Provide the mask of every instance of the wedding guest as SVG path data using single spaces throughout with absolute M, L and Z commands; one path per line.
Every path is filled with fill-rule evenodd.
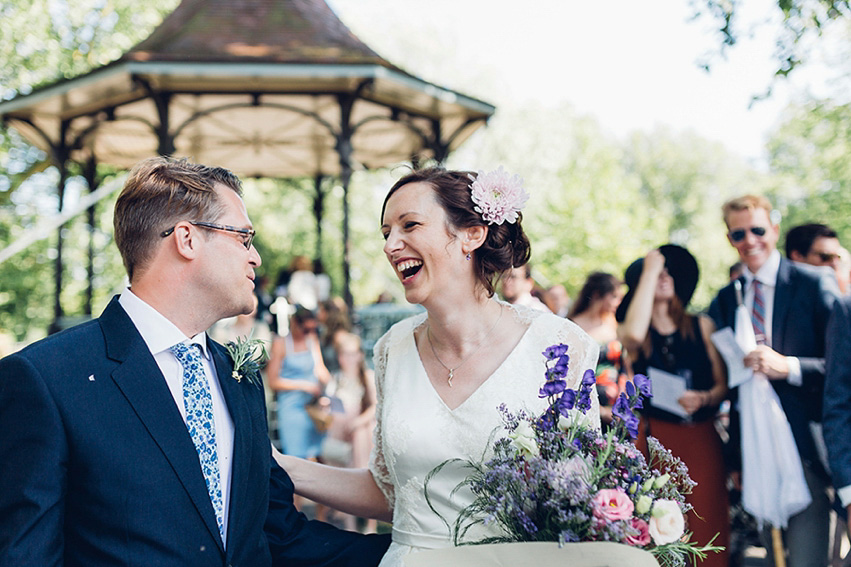
M 786 255 L 790 260 L 816 266 L 828 266 L 835 270 L 839 260 L 839 251 L 841 247 L 837 233 L 827 225 L 816 223 L 812 223 L 795 226 L 786 233 Z
M 836 492 L 836 497 L 849 514 L 851 514 L 851 436 L 849 432 L 851 428 L 851 297 L 844 297 L 836 303 L 830 318 L 827 334 L 826 359 L 826 376 L 824 402 L 824 437 L 828 452 L 830 467 Z M 851 525 L 846 514 L 846 524 Z
M 678 408 L 660 407 L 655 400 L 662 397 L 662 379 L 653 382 L 654 396 L 645 400 L 638 446 L 647 454 L 646 437 L 652 435 L 684 462 L 697 486 L 686 499 L 695 509 L 688 517 L 689 530 L 693 532 L 693 541 L 706 545 L 718 534 L 714 544 L 727 548 L 729 540 L 729 516 L 722 442 L 715 428 L 714 421 L 719 405 L 727 393 L 725 366 L 710 338 L 716 327 L 708 316 L 688 314 L 687 308 L 698 282 L 699 272 L 696 260 L 684 247 L 667 244 L 636 260 L 626 269 L 625 280 L 629 289 L 617 312 L 618 320 L 622 322 L 618 332 L 629 354 L 633 372 L 654 377 L 654 371 L 659 370 L 674 376 L 684 390 L 677 400 Z M 727 567 L 728 557 L 725 551 L 707 556 L 700 564 L 709 567 Z
M 290 267 L 290 277 L 287 285 L 286 294 L 288 302 L 292 305 L 299 305 L 311 311 L 316 311 L 320 300 L 319 293 L 319 286 L 316 274 L 314 273 L 312 262 L 305 256 L 301 255 L 293 258 Z
M 527 264 L 509 269 L 501 279 L 501 289 L 503 298 L 510 304 L 520 305 L 543 311 L 549 311 L 549 309 L 539 298 L 534 295 L 535 286 L 535 282 L 531 272 L 531 264 Z
M 425 500 L 423 480 L 433 469 L 448 459 L 479 459 L 488 448 L 491 434 L 502 425 L 497 406 L 504 403 L 533 412 L 543 411 L 547 403 L 537 395 L 544 375 L 543 350 L 559 342 L 569 346 L 568 387 L 577 388 L 585 371 L 595 366 L 598 352 L 596 342 L 572 322 L 547 312 L 494 300 L 494 287 L 500 274 L 527 263 L 531 252 L 519 212 L 528 197 L 519 178 L 499 170 L 487 174 L 429 168 L 412 172 L 395 183 L 385 199 L 381 217 L 385 256 L 402 284 L 407 302 L 423 305 L 426 311 L 395 324 L 375 345 L 375 359 L 377 396 L 375 447 L 369 470 L 334 469 L 287 457 L 278 457 L 294 477 L 299 492 L 350 513 L 393 521 L 393 544 L 381 563 L 382 567 L 400 567 L 405 556 L 421 549 L 452 547 L 453 541 L 441 517 L 451 524 L 474 496 L 468 491 L 452 492 L 469 472 L 461 465 L 447 464 L 429 485 L 430 505 Z M 599 427 L 597 400 L 593 390 L 589 418 Z M 481 526 L 469 538 L 494 534 L 494 526 Z
M 131 285 L 109 303 L 99 318 L 39 341 L 0 362 L 0 565 L 12 567 L 150 565 L 169 567 L 207 567 L 211 565 L 267 566 L 296 564 L 375 565 L 389 543 L 378 537 L 342 532 L 326 524 L 308 521 L 292 507 L 292 482 L 271 458 L 263 395 L 244 368 L 236 368 L 227 350 L 204 333 L 218 319 L 250 312 L 253 307 L 254 275 L 262 260 L 252 243 L 255 234 L 242 199 L 240 179 L 225 169 L 165 158 L 151 158 L 136 165 L 129 174 L 114 207 L 115 239 Z
M 617 334 L 618 325 L 615 316 L 616 311 L 623 297 L 622 288 L 623 283 L 614 276 L 603 272 L 593 272 L 588 276 L 568 317 L 600 344 L 600 353 L 596 368 L 597 393 L 599 398 L 601 417 L 604 425 L 612 421 L 612 405 L 629 376 L 624 350 Z
M 343 412 L 335 413 L 327 436 L 348 445 L 350 449 L 350 456 L 346 462 L 338 463 L 344 466 L 361 469 L 367 467 L 370 453 L 373 445 L 372 440 L 374 430 L 376 399 L 374 372 L 367 367 L 360 337 L 353 333 L 342 331 L 336 334 L 334 346 L 341 368 L 332 374 L 332 379 L 326 391 L 329 396 L 333 396 L 341 401 Z M 378 525 L 374 519 L 368 519 L 363 533 L 375 533 Z M 345 515 L 345 528 L 352 530 L 356 529 L 355 516 Z
M 336 353 L 335 344 L 339 336 L 351 331 L 352 326 L 348 314 L 348 307 L 342 298 L 334 297 L 320 302 L 317 317 L 320 325 L 319 330 L 319 338 L 323 360 L 328 371 L 332 373 L 337 372 L 340 368 Z
M 564 285 L 560 284 L 554 284 L 546 289 L 544 296 L 544 301 L 548 308 L 555 314 L 560 317 L 567 317 L 570 309 L 571 299 Z
M 731 282 L 739 278 L 742 274 L 744 269 L 744 265 L 740 260 L 730 266 L 729 271 L 729 281 Z
M 789 567 L 822 567 L 828 563 L 829 517 L 829 478 L 819 458 L 817 435 L 823 408 L 825 336 L 828 319 L 839 292 L 834 274 L 784 259 L 776 248 L 780 232 L 779 224 L 772 219 L 772 205 L 764 196 L 745 195 L 726 202 L 722 209 L 728 240 L 746 267 L 743 276 L 722 289 L 710 305 L 709 313 L 719 328 L 729 327 L 737 333 L 752 332 L 757 346 L 745 354 L 743 364 L 754 371 L 754 380 L 768 380 L 774 396 L 753 398 L 753 380 L 731 389 L 732 403 L 730 445 L 743 462 L 731 465 L 742 471 L 743 502 L 753 515 L 772 513 L 777 530 L 786 524 L 783 541 L 777 543 L 786 547 Z M 766 430 L 779 434 L 784 430 L 794 438 L 790 448 L 795 452 L 782 454 L 765 450 L 765 444 L 754 443 L 745 451 L 742 444 Z M 767 524 L 761 535 L 770 558 L 773 563 L 773 541 L 777 541 Z M 742 305 L 752 319 L 748 328 L 736 328 L 738 305 Z M 768 401 L 775 401 L 777 412 L 760 411 L 773 406 Z M 753 419 L 743 420 L 743 407 Z M 771 424 L 770 428 L 758 429 L 759 424 Z M 784 421 L 773 420 L 781 412 Z M 775 478 L 776 482 L 764 482 L 765 478 Z M 754 511 L 757 502 L 762 509 Z
M 324 364 L 317 335 L 318 320 L 312 312 L 304 308 L 298 308 L 290 318 L 289 333 L 284 337 L 276 336 L 272 342 L 267 365 L 267 382 L 272 390 L 277 391 L 277 422 L 282 453 L 306 459 L 316 459 L 319 455 L 324 431 L 320 431 L 308 413 L 307 405 L 323 395 L 325 385 L 330 381 L 330 375 Z

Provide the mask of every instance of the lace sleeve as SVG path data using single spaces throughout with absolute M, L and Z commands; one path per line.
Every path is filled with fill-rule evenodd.
M 375 481 L 387 500 L 389 509 L 393 509 L 395 502 L 394 488 L 389 469 L 385 460 L 383 436 L 384 385 L 386 374 L 389 346 L 389 331 L 378 340 L 374 348 L 374 360 L 376 395 L 376 422 L 374 432 L 374 441 L 369 463 L 369 469 Z

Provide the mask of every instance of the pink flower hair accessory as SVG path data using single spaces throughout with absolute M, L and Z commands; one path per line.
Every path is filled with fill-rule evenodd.
M 483 219 L 490 224 L 500 225 L 504 222 L 515 223 L 520 212 L 529 198 L 529 194 L 524 190 L 522 178 L 516 174 L 512 176 L 500 166 L 497 170 L 487 173 L 479 171 L 477 177 L 469 176 L 472 181 L 471 185 L 472 199 L 475 204 L 474 210 L 482 215 Z

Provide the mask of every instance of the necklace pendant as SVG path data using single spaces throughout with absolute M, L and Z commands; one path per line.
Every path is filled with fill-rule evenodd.
M 454 370 L 450 370 L 449 372 L 448 379 L 448 383 L 449 387 L 452 387 L 452 380 L 454 376 Z

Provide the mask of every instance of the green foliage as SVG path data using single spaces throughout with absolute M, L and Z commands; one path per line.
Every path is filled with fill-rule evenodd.
M 777 175 L 772 192 L 776 205 L 784 215 L 783 226 L 787 229 L 799 224 L 810 222 L 820 222 L 828 225 L 838 232 L 841 241 L 845 247 L 851 246 L 851 141 L 851 105 L 816 100 L 807 104 L 791 106 L 786 113 L 788 117 L 774 134 L 768 144 L 771 168 Z
M 25 93 L 58 79 L 77 76 L 116 59 L 150 33 L 154 26 L 161 21 L 162 15 L 170 11 L 178 4 L 178 0 L 153 0 L 141 3 L 130 0 L 5 0 L 0 8 L 0 19 L 3 23 L 0 38 L 0 52 L 5 63 L 0 68 L 0 83 L 3 87 L 0 97 L 8 99 L 19 93 Z
M 781 22 L 776 32 L 775 58 L 778 66 L 774 76 L 785 77 L 803 62 L 814 41 L 821 37 L 828 25 L 835 21 L 846 19 L 851 13 L 851 7 L 848 0 L 777 0 L 777 11 Z M 746 37 L 753 33 L 750 22 L 741 23 L 739 20 L 744 2 L 737 0 L 689 0 L 697 18 L 706 17 L 713 21 L 718 31 L 721 43 L 718 55 L 723 55 L 727 48 L 735 45 L 742 36 Z M 707 62 L 703 65 L 708 69 L 711 63 Z

